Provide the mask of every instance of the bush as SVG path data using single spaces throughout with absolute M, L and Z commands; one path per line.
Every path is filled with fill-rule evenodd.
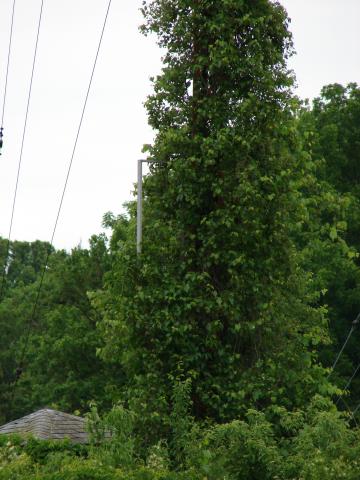
M 187 383 L 180 382 L 174 390 L 174 413 L 171 417 L 171 435 L 168 443 L 164 440 L 148 449 L 145 460 L 134 454 L 134 441 L 138 441 L 132 430 L 132 414 L 120 405 L 102 420 L 97 416 L 97 432 L 103 429 L 113 434 L 89 446 L 74 445 L 69 442 L 49 442 L 32 439 L 25 440 L 18 437 L 0 437 L 0 480 L 209 480 L 339 480 L 359 480 L 360 430 L 350 428 L 349 423 L 330 401 L 317 397 L 305 411 L 287 411 L 282 407 L 270 413 L 250 410 L 244 419 L 210 426 L 193 422 L 188 413 Z M 276 422 L 268 420 L 277 416 Z

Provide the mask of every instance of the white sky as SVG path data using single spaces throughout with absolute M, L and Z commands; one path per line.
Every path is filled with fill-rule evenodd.
M 137 28 L 141 21 L 140 6 L 142 0 L 113 0 L 100 56 L 55 240 L 56 247 L 70 248 L 81 242 L 84 246 L 91 234 L 100 232 L 102 215 L 107 211 L 121 212 L 123 202 L 130 199 L 133 184 L 136 180 L 136 161 L 141 155 L 142 144 L 152 142 L 152 133 L 147 123 L 143 102 L 151 89 L 149 77 L 160 71 L 161 54 L 153 38 L 142 37 Z M 44 13 L 20 180 L 14 220 L 12 238 L 21 240 L 50 239 L 73 145 L 91 69 L 108 0 L 45 0 Z M 298 54 L 289 64 L 297 74 L 299 96 L 312 98 L 317 95 L 323 85 L 334 82 L 345 83 L 360 80 L 360 57 L 357 51 L 360 40 L 360 0 L 281 0 L 292 19 L 291 25 Z M 0 235 L 7 238 L 23 126 L 37 22 L 41 0 L 17 0 L 5 123 L 4 151 L 0 159 Z M 0 99 L 3 93 L 12 0 L 0 0 Z

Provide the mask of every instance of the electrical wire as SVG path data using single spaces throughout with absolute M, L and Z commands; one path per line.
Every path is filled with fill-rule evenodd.
M 355 417 L 356 410 L 352 412 L 347 403 L 343 397 L 341 397 L 341 399 L 345 406 L 350 416 L 353 420 L 357 428 L 358 426 L 358 425 L 357 421 Z M 360 405 L 359 406 L 360 408 Z
M 328 376 L 327 378 L 329 379 L 333 372 L 342 354 L 356 327 L 360 320 L 360 312 L 352 323 L 352 325 L 348 335 L 339 352 L 332 366 Z
M 16 0 L 13 0 L 11 19 L 10 35 L 8 47 L 7 62 L 5 80 L 5 85 L 4 90 L 3 101 L 1 119 L 1 124 L 0 128 L 2 132 L 4 125 L 5 110 L 7 95 L 8 79 L 10 62 L 11 54 L 12 41 L 13 35 L 13 31 L 15 12 Z
M 33 58 L 31 75 L 29 88 L 26 109 L 25 118 L 22 136 L 20 152 L 17 171 L 11 214 L 9 230 L 7 239 L 7 243 L 2 275 L 2 279 L 0 293 L 0 302 L 2 300 L 6 276 L 6 270 L 8 262 L 12 230 L 14 218 L 17 196 L 19 182 L 21 170 L 23 155 L 24 146 L 27 128 L 28 118 L 32 93 L 33 81 L 35 72 L 38 47 L 41 26 L 43 13 L 44 0 L 41 0 L 41 5 L 37 28 L 37 32 L 34 53 Z
M 348 335 L 339 352 L 334 362 L 330 372 L 327 378 L 329 379 L 337 364 L 350 338 L 353 332 L 358 324 L 360 320 L 360 312 L 353 322 L 350 330 Z M 336 400 L 335 405 L 338 405 L 339 401 L 341 400 L 350 414 L 356 425 L 358 428 L 358 425 L 355 416 L 356 411 L 360 408 L 360 403 L 354 411 L 351 411 L 349 407 L 342 394 L 340 394 Z M 347 390 L 351 384 L 356 375 L 360 369 L 360 362 L 345 386 L 343 390 Z
M 356 413 L 360 408 L 360 404 L 359 403 L 353 412 L 352 411 L 352 416 L 355 418 L 354 416 Z
M 360 369 L 360 363 L 359 363 L 352 375 L 343 389 L 344 391 L 348 389 L 353 380 Z M 338 405 L 338 403 L 342 397 L 342 395 L 341 393 L 338 397 L 337 402 L 336 400 L 336 405 Z
M 82 125 L 91 88 L 95 71 L 104 34 L 108 18 L 112 0 L 109 0 L 107 8 L 95 57 L 88 86 L 86 93 L 74 144 L 71 155 L 63 188 L 59 206 L 57 212 L 56 218 L 52 233 L 49 250 L 45 262 L 32 312 L 26 333 L 25 342 L 20 357 L 19 366 L 17 370 L 18 373 L 13 384 L 13 393 L 11 403 L 13 402 L 14 394 L 17 382 L 21 375 L 28 346 L 31 332 L 39 302 L 40 297 L 45 275 L 48 268 L 48 264 L 50 256 L 53 250 L 53 244 L 60 216 L 65 195 L 74 159 Z

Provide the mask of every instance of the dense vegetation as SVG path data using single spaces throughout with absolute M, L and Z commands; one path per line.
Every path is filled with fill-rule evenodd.
M 157 33 L 160 46 L 166 49 L 163 72 L 154 81 L 154 94 L 147 99 L 149 122 L 157 133 L 154 144 L 144 147 L 153 163 L 145 180 L 144 237 L 141 256 L 136 255 L 134 237 L 136 213 L 132 202 L 124 215 L 105 214 L 104 225 L 110 234 L 91 237 L 89 248 L 76 247 L 72 252 L 56 251 L 44 242 L 11 242 L 0 302 L 0 420 L 7 421 L 46 405 L 70 412 L 89 413 L 92 443 L 85 447 L 0 438 L 0 479 L 229 479 L 358 479 L 359 435 L 355 411 L 360 401 L 360 376 L 354 376 L 348 390 L 343 391 L 360 361 L 358 330 L 353 334 L 334 371 L 329 371 L 360 309 L 360 189 L 359 185 L 360 91 L 356 84 L 326 86 L 310 106 L 292 95 L 293 79 L 286 66 L 293 49 L 286 12 L 278 3 L 267 0 L 153 0 L 144 3 L 144 34 Z M 6 261 L 7 241 L 0 240 L 0 261 Z M 100 432 L 111 429 L 112 441 L 104 441 Z M 44 265 L 50 252 L 49 265 L 42 280 Z
M 120 385 L 119 373 L 103 362 L 96 356 L 96 349 L 99 345 L 99 336 L 96 330 L 98 317 L 87 296 L 87 292 L 101 288 L 104 274 L 109 268 L 110 260 L 104 237 L 93 237 L 90 241 L 90 246 L 88 250 L 76 248 L 69 254 L 63 251 L 53 252 L 45 275 L 36 309 L 34 309 L 49 245 L 41 242 L 11 242 L 10 253 L 0 309 L 1 336 L 0 371 L 0 417 L 2 421 L 19 416 L 36 408 L 51 405 L 66 411 L 85 410 L 88 400 L 95 398 L 101 403 L 110 405 L 112 396 L 109 390 L 112 382 Z M 0 240 L 0 249 L 5 255 L 7 244 L 6 240 Z

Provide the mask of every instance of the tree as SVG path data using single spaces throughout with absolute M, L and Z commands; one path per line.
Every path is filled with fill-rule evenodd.
M 155 163 L 145 183 L 144 231 L 143 254 L 137 259 L 132 238 L 119 244 L 111 272 L 107 278 L 102 329 L 105 341 L 103 357 L 120 359 L 128 375 L 126 394 L 131 405 L 145 422 L 144 439 L 153 438 L 157 428 L 166 428 L 173 385 L 180 378 L 191 378 L 193 413 L 197 419 L 227 420 L 238 416 L 250 406 L 269 409 L 278 404 L 291 408 L 304 403 L 319 389 L 326 389 L 321 369 L 314 360 L 312 345 L 323 341 L 326 331 L 322 311 L 311 306 L 315 298 L 301 269 L 291 236 L 295 224 L 304 212 L 298 207 L 300 195 L 297 185 L 306 170 L 306 154 L 300 150 L 294 119 L 297 104 L 291 96 L 292 79 L 285 62 L 293 50 L 286 12 L 277 2 L 240 0 L 152 0 L 144 5 L 145 33 L 156 32 L 161 47 L 166 49 L 163 72 L 154 80 L 154 94 L 146 101 L 150 124 L 157 132 L 155 143 L 145 149 Z
M 104 275 L 109 268 L 109 259 L 106 238 L 100 235 L 90 238 L 90 249 L 74 248 L 70 254 L 64 251 L 54 251 L 51 255 L 35 311 L 34 306 L 38 294 L 44 263 L 32 263 L 37 257 L 33 252 L 45 250 L 49 245 L 37 241 L 29 244 L 18 242 L 11 243 L 12 257 L 6 280 L 6 294 L 0 305 L 0 325 L 2 333 L 0 340 L 0 415 L 3 421 L 16 418 L 39 408 L 50 405 L 69 412 L 77 410 L 86 411 L 90 400 L 96 400 L 101 407 L 109 406 L 114 398 L 115 385 L 122 382 L 122 372 L 104 364 L 95 353 L 100 341 L 96 325 L 98 317 L 89 300 L 87 293 L 101 288 Z M 17 372 L 21 366 L 21 375 Z
M 302 136 L 307 138 L 309 150 L 316 165 L 316 187 L 305 193 L 310 214 L 306 234 L 301 241 L 297 237 L 297 243 L 300 248 L 305 248 L 305 268 L 313 273 L 319 289 L 323 290 L 322 303 L 326 304 L 329 312 L 330 328 L 333 345 L 321 351 L 321 358 L 325 365 L 331 366 L 349 331 L 352 323 L 360 311 L 360 271 L 359 267 L 360 209 L 359 170 L 360 106 L 360 90 L 356 84 L 350 84 L 346 87 L 336 84 L 324 86 L 319 97 L 315 99 L 312 106 L 303 110 L 300 116 L 300 125 Z M 358 352 L 359 332 L 355 331 L 333 376 L 339 386 L 344 387 L 360 361 Z M 348 401 L 353 408 L 357 407 L 360 387 L 359 378 L 354 378 L 351 388 L 352 398 Z

